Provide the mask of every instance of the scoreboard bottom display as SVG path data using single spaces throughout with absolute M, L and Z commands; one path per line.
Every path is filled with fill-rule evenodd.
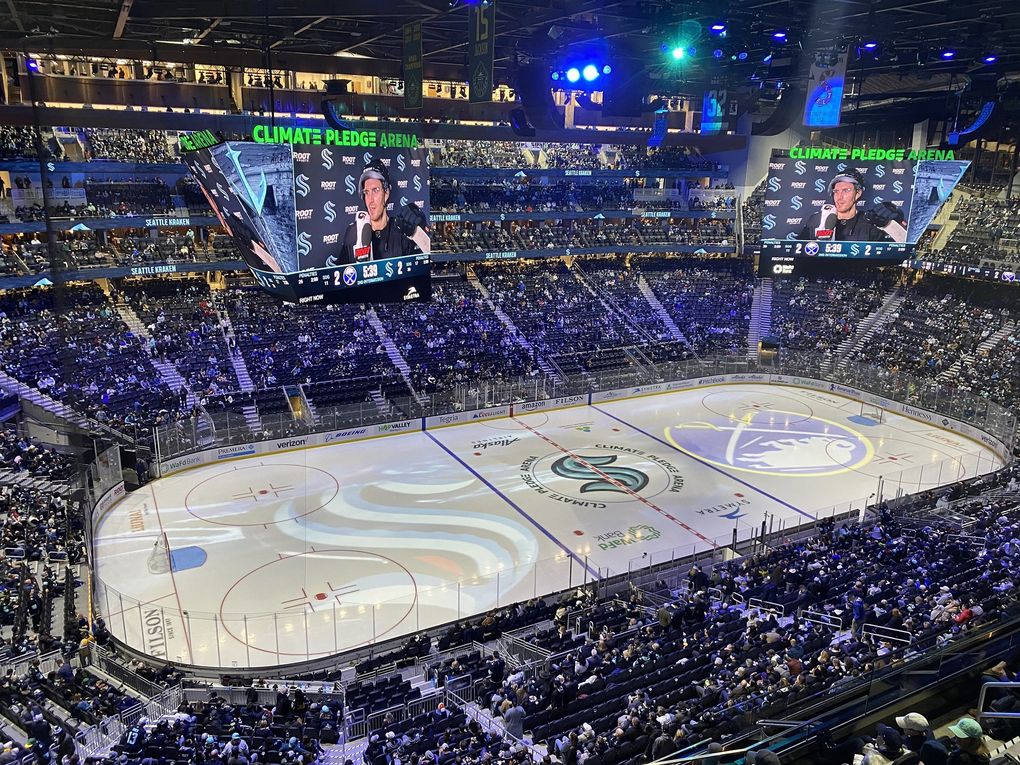
M 847 258 L 902 260 L 910 257 L 916 246 L 909 243 L 887 242 L 858 242 L 772 239 L 763 239 L 761 247 L 762 254 L 772 256 Z
M 417 253 L 412 255 L 381 260 L 360 262 L 291 273 L 278 273 L 252 269 L 255 279 L 262 288 L 289 303 L 306 303 L 317 302 L 340 303 L 429 301 L 431 294 L 431 266 L 429 254 Z

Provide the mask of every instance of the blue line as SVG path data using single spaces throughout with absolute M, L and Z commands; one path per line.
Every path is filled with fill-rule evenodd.
M 732 475 L 715 465 L 687 452 L 664 440 L 592 404 L 593 409 L 663 445 L 688 457 L 699 463 L 776 502 L 812 520 L 817 520 L 814 516 L 771 494 L 754 485 Z
M 451 457 L 485 485 L 489 489 L 503 500 L 544 534 L 555 544 L 583 567 L 597 580 L 599 576 L 598 572 L 594 570 L 568 548 L 553 534 L 479 473 L 465 462 L 431 433 L 426 430 L 425 434 Z

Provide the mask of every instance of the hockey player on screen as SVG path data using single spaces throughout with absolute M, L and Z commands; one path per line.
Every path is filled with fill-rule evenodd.
M 353 222 L 347 227 L 339 253 L 328 258 L 327 267 L 365 261 L 404 256 L 419 252 L 430 253 L 430 238 L 427 232 L 428 222 L 420 208 L 413 203 L 399 206 L 392 218 L 387 212 L 391 186 L 388 169 L 377 158 L 366 165 L 360 177 L 358 188 L 366 209 L 357 211 Z
M 906 221 L 901 209 L 888 201 L 884 201 L 863 212 L 856 205 L 867 190 L 864 180 L 855 169 L 837 174 L 828 184 L 828 194 L 831 201 L 822 205 L 819 211 L 811 215 L 799 233 L 796 239 L 807 240 L 853 241 L 870 242 L 906 242 Z

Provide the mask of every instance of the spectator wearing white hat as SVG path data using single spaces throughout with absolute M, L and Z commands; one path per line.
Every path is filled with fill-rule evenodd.
M 896 717 L 895 722 L 903 734 L 904 744 L 908 750 L 918 752 L 925 741 L 933 739 L 929 722 L 926 717 L 917 712 L 910 712 L 905 715 Z

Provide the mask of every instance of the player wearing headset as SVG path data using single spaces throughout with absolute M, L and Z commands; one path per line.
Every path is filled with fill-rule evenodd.
M 346 229 L 340 251 L 327 259 L 327 267 L 365 261 L 397 257 L 430 251 L 430 241 L 427 231 L 427 219 L 418 206 L 412 202 L 398 207 L 391 218 L 387 211 L 391 185 L 388 171 L 379 159 L 373 159 L 365 167 L 360 177 L 358 187 L 366 209 L 357 211 L 354 220 Z
M 860 173 L 853 169 L 836 175 L 828 184 L 828 194 L 831 201 L 823 204 L 819 210 L 810 216 L 796 238 L 803 240 L 857 241 L 868 242 L 886 242 L 891 241 L 904 242 L 906 238 L 906 222 L 901 209 L 886 200 L 864 212 L 858 208 L 858 202 L 868 189 Z

